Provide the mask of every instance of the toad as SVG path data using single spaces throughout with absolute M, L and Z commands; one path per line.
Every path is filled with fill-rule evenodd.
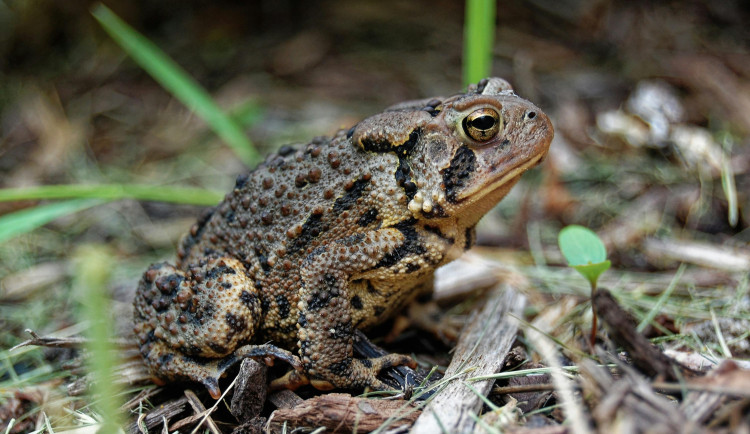
M 538 107 L 516 95 L 506 81 L 492 77 L 469 87 L 467 93 L 397 104 L 329 138 L 317 138 L 303 146 L 281 148 L 248 174 L 240 175 L 222 202 L 202 216 L 180 243 L 176 264 L 154 263 L 140 279 L 134 303 L 134 328 L 144 361 L 157 381 L 188 379 L 202 383 L 214 398 L 221 396 L 218 381 L 226 369 L 242 358 L 287 360 L 294 369 L 274 384 L 291 388 L 307 383 L 319 389 L 389 389 L 376 375 L 387 367 L 416 364 L 409 356 L 394 353 L 375 358 L 354 358 L 353 332 L 382 322 L 431 286 L 434 269 L 454 259 L 473 245 L 476 222 L 505 196 L 526 170 L 537 165 L 545 156 L 553 136 L 552 123 Z

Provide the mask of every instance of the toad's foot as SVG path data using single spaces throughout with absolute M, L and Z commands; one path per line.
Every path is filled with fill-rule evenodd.
M 301 375 L 302 364 L 299 358 L 288 351 L 282 349 L 269 344 L 263 345 L 246 345 L 239 348 L 233 353 L 223 358 L 192 357 L 183 355 L 170 355 L 160 359 L 161 364 L 158 368 L 159 376 L 153 380 L 158 384 L 163 384 L 165 379 L 173 380 L 178 379 L 185 379 L 201 383 L 207 390 L 213 399 L 218 399 L 222 394 L 219 384 L 219 380 L 229 368 L 238 362 L 246 358 L 251 358 L 269 365 L 275 359 L 279 359 L 288 363 L 297 371 L 290 371 Z M 158 345 L 164 345 L 160 343 L 153 349 L 159 351 Z
M 390 390 L 393 389 L 375 377 L 383 370 L 397 366 L 408 366 L 413 369 L 417 366 L 414 360 L 409 356 L 398 354 L 390 354 L 380 357 L 364 359 L 352 359 L 347 369 L 340 363 L 328 372 L 333 372 L 337 369 L 344 369 L 349 373 L 337 379 L 329 380 L 318 379 L 309 377 L 299 370 L 289 372 L 284 376 L 272 381 L 271 390 L 288 389 L 293 390 L 304 385 L 309 384 L 319 390 L 330 390 L 335 388 L 337 384 L 347 384 L 347 387 L 362 388 L 369 388 L 375 390 Z

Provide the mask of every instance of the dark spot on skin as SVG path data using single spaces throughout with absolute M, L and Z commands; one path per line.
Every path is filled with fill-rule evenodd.
M 224 215 L 226 223 L 230 223 L 234 221 L 236 217 L 236 215 L 234 211 L 229 211 Z
M 322 215 L 311 215 L 303 224 L 301 233 L 289 244 L 288 253 L 292 254 L 304 249 L 321 233 L 327 229 L 322 220 Z
M 417 189 L 416 184 L 412 181 L 411 174 L 411 169 L 407 162 L 405 158 L 399 157 L 399 165 L 394 174 L 397 185 L 401 186 L 410 201 L 415 196 Z
M 339 340 L 344 338 L 348 338 L 352 336 L 352 324 L 348 322 L 346 323 L 339 323 L 334 326 L 333 330 L 334 332 L 329 336 L 333 339 Z
M 447 241 L 448 243 L 453 244 L 455 241 L 455 239 L 444 234 L 442 232 L 439 227 L 437 227 L 429 225 L 424 225 L 424 228 L 426 231 L 436 235 L 443 240 Z
M 420 269 L 420 267 L 417 263 L 411 262 L 410 262 L 406 264 L 406 274 L 414 272 Z
M 422 214 L 425 218 L 429 219 L 436 218 L 443 218 L 448 216 L 445 211 L 443 207 L 439 204 L 434 204 L 432 210 L 428 213 L 422 212 Z
M 361 298 L 357 295 L 353 296 L 350 303 L 352 307 L 358 310 L 360 310 L 363 308 L 363 304 Z
M 410 156 L 417 144 L 422 133 L 422 128 L 416 128 L 410 134 L 408 139 L 401 144 L 396 145 L 383 138 L 376 140 L 369 137 L 362 138 L 360 143 L 364 150 L 377 153 L 387 153 L 391 152 L 397 155 L 399 159 L 399 165 L 396 171 L 395 176 L 397 184 L 403 188 L 410 201 L 416 193 L 417 188 L 410 175 L 411 171 L 406 158 Z
M 268 262 L 268 253 L 264 247 L 256 245 L 253 249 L 256 257 L 260 266 L 264 273 L 268 273 L 271 271 L 271 267 Z M 263 286 L 256 286 L 257 289 Z
M 182 354 L 189 356 L 197 356 L 202 353 L 202 349 L 196 345 L 192 345 L 188 346 L 183 346 L 179 348 L 179 352 Z
M 258 256 L 259 264 L 264 273 L 269 273 L 271 269 L 270 265 L 268 263 L 268 259 L 266 255 L 264 254 L 259 254 Z
M 383 314 L 385 312 L 385 308 L 382 306 L 375 306 L 374 308 L 374 312 L 375 316 L 379 316 Z
M 218 354 L 227 354 L 228 352 L 227 348 L 220 344 L 216 342 L 208 342 L 208 347 Z
M 336 240 L 335 242 L 342 245 L 347 246 L 355 246 L 359 244 L 365 237 L 365 233 L 358 233 L 360 234 L 355 234 L 342 239 Z
M 218 266 L 211 269 L 206 272 L 205 279 L 212 280 L 223 274 L 232 274 L 233 276 L 237 272 L 232 268 L 225 266 Z
M 174 354 L 165 354 L 158 357 L 158 361 L 157 363 L 162 366 L 167 364 L 171 362 L 174 358 Z
M 476 235 L 475 226 L 474 226 L 467 228 L 465 232 L 465 241 L 464 250 L 469 250 L 474 244 L 476 240 Z
M 206 257 L 214 257 L 219 256 L 219 252 L 212 248 L 208 247 L 205 247 L 203 251 L 203 256 Z
M 361 138 L 361 144 L 364 150 L 377 153 L 384 153 L 393 152 L 400 156 L 406 156 L 410 155 L 417 143 L 422 133 L 422 128 L 417 128 L 411 132 L 408 139 L 401 144 L 395 145 L 386 139 L 374 140 L 368 137 Z
M 319 310 L 328 305 L 330 301 L 330 296 L 329 298 L 327 292 L 320 293 L 316 292 L 315 294 L 311 296 L 311 300 L 308 302 L 307 311 L 315 311 Z
M 325 274 L 323 278 L 323 280 L 328 288 L 332 295 L 337 295 L 337 289 L 339 286 L 339 282 L 336 276 L 332 274 Z
M 290 304 L 286 297 L 282 295 L 277 295 L 275 299 L 278 309 L 279 315 L 282 319 L 286 319 L 289 315 L 291 308 Z
M 154 284 L 161 293 L 166 295 L 170 295 L 174 296 L 177 290 L 180 286 L 184 279 L 183 277 L 177 274 L 171 274 L 157 278 Z
M 475 169 L 476 157 L 473 151 L 466 146 L 461 146 L 456 152 L 448 168 L 442 173 L 443 177 L 443 183 L 445 187 L 447 200 L 453 203 L 457 202 L 457 196 Z
M 264 312 L 268 312 L 270 307 L 270 302 L 267 298 L 263 297 L 261 297 L 261 311 Z M 256 282 L 256 287 L 260 287 L 262 286 L 257 283 Z
M 300 313 L 298 316 L 298 318 L 297 323 L 303 328 L 307 326 L 307 322 L 306 317 L 304 314 Z
M 354 182 L 353 187 L 349 190 L 341 197 L 336 200 L 332 208 L 334 213 L 338 214 L 343 211 L 351 209 L 355 205 L 357 201 L 363 194 L 370 182 L 361 177 L 356 181 Z
M 367 285 L 366 285 L 368 293 L 380 295 L 380 293 L 374 286 L 370 280 L 368 280 L 366 281 Z
M 361 364 L 365 367 L 368 368 L 372 368 L 372 363 L 370 359 L 360 359 Z
M 241 174 L 236 178 L 235 189 L 240 189 L 245 186 L 249 178 L 249 174 L 244 173 L 246 174 Z
M 356 125 L 355 125 L 348 130 L 346 135 L 347 139 L 351 139 L 353 135 L 356 128 Z
M 347 376 L 351 372 L 351 368 L 352 358 L 347 356 L 346 358 L 338 362 L 330 364 L 327 368 L 327 370 L 339 376 Z
M 226 340 L 227 344 L 229 344 L 234 335 L 247 329 L 248 325 L 244 318 L 235 315 L 229 312 L 225 313 L 225 322 L 229 327 L 229 331 L 226 336 Z
M 405 257 L 409 255 L 418 255 L 422 254 L 426 251 L 424 246 L 420 242 L 419 235 L 415 229 L 416 219 L 412 218 L 398 223 L 392 226 L 394 228 L 400 231 L 404 237 L 404 241 L 390 252 L 383 256 L 374 268 L 390 267 L 396 264 Z
M 199 305 L 199 309 L 196 311 L 195 315 L 198 319 L 203 318 L 208 318 L 212 317 L 217 307 L 212 303 L 207 301 L 205 301 Z
M 371 208 L 367 211 L 358 219 L 357 224 L 361 227 L 365 227 L 377 220 L 378 214 L 378 210 L 375 208 Z
M 155 341 L 154 330 L 152 330 L 147 333 L 146 338 L 141 344 L 141 346 L 144 346 Z
M 326 246 L 322 246 L 315 248 L 305 259 L 306 263 L 307 263 L 311 262 L 314 258 L 320 255 L 326 251 Z
M 281 156 L 277 156 L 272 160 L 270 161 L 269 166 L 270 167 L 274 168 L 283 169 L 286 164 L 286 160 Z
M 278 149 L 278 154 L 285 157 L 295 152 L 297 150 L 292 146 L 288 145 L 284 145 Z
M 256 294 L 253 294 L 245 290 L 243 290 L 239 298 L 242 303 L 249 309 L 254 310 L 257 306 L 258 302 L 258 298 Z
M 158 312 L 162 312 L 168 309 L 172 304 L 172 300 L 166 297 L 161 297 L 151 302 L 151 306 Z
M 500 145 L 501 148 L 503 148 L 507 147 L 510 143 L 509 139 L 505 139 Z

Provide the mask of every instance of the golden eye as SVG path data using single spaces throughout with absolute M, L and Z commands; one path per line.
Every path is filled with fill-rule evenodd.
M 501 121 L 500 115 L 494 109 L 488 108 L 483 108 L 474 111 L 464 118 L 463 123 L 464 132 L 473 139 L 480 142 L 485 142 L 493 138 L 499 132 Z

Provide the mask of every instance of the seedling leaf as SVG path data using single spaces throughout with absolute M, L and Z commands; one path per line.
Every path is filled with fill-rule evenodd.
M 611 264 L 610 260 L 606 260 L 596 264 L 581 265 L 571 266 L 587 279 L 594 288 L 598 279 L 601 274 L 605 271 L 610 268 Z
M 592 231 L 585 227 L 577 225 L 571 225 L 564 228 L 560 231 L 558 240 L 560 249 L 570 266 L 575 269 L 585 277 L 591 284 L 592 288 L 596 287 L 596 282 L 599 276 L 611 266 L 611 262 L 606 257 L 606 249 L 600 238 Z

